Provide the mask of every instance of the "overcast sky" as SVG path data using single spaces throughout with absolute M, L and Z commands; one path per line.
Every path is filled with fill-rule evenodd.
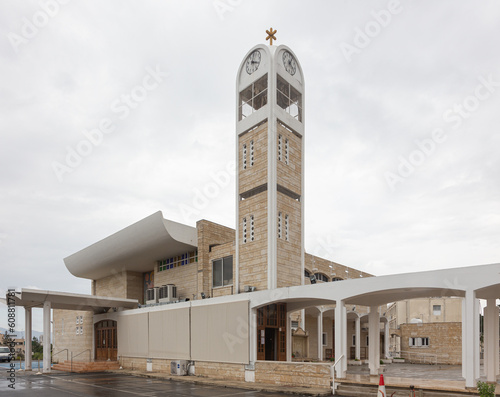
M 305 223 L 306 251 L 377 275 L 493 263 L 500 260 L 500 110 L 500 2 L 441 1 L 437 2 L 242 0 L 120 1 L 93 2 L 52 0 L 32 1 L 3 0 L 0 4 L 0 221 L 0 290 L 24 287 L 90 293 L 90 281 L 73 277 L 64 266 L 63 258 L 161 209 L 165 218 L 194 226 L 200 218 L 234 227 L 234 174 L 229 184 L 219 183 L 219 192 L 204 202 L 198 195 L 234 161 L 235 131 L 235 78 L 240 63 L 250 47 L 265 42 L 265 29 L 277 28 L 277 45 L 286 44 L 296 53 L 305 73 L 306 88 L 305 103 Z M 35 311 L 34 328 L 41 331 L 41 310 Z M 5 306 L 0 311 L 0 326 L 7 326 Z M 24 329 L 24 314 L 18 311 L 19 329 Z M 91 133 L 100 127 L 106 134 Z

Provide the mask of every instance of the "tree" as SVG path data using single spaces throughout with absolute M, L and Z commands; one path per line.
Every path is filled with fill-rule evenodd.
M 33 354 L 38 353 L 43 353 L 43 345 L 40 344 L 37 338 L 37 337 L 34 336 L 32 342 L 32 352 Z

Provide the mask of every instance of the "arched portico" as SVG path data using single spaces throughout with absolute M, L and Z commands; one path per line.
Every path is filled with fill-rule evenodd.
M 378 335 L 380 319 L 377 307 L 390 302 L 421 297 L 442 296 L 456 296 L 464 298 L 462 324 L 463 375 L 466 380 L 466 387 L 474 387 L 479 374 L 479 310 L 478 299 L 487 299 L 489 308 L 487 312 L 488 336 L 489 345 L 499 344 L 494 340 L 495 330 L 495 314 L 499 312 L 494 306 L 495 299 L 500 298 L 500 264 L 492 264 L 459 268 L 356 279 L 345 280 L 340 282 L 289 287 L 275 290 L 257 291 L 250 296 L 251 318 L 255 308 L 277 301 L 287 302 L 289 312 L 312 306 L 335 304 L 335 322 L 339 331 L 335 335 L 335 352 L 336 358 L 342 357 L 337 367 L 337 377 L 345 377 L 347 367 L 346 334 L 346 305 L 360 305 L 370 307 L 369 322 L 372 338 L 376 339 L 374 335 Z M 493 355 L 485 360 L 488 379 L 498 374 L 498 366 Z M 375 360 L 370 367 L 372 373 L 378 370 L 379 362 Z M 371 355 L 374 359 L 377 354 L 375 349 Z M 251 359 L 256 357 L 251 351 Z M 253 340 L 256 335 L 254 330 Z

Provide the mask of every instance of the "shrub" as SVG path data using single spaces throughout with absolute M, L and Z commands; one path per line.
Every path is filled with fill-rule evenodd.
M 485 382 L 478 381 L 477 386 L 477 388 L 481 397 L 494 397 L 495 395 L 495 391 L 496 385 L 494 384 L 489 384 Z

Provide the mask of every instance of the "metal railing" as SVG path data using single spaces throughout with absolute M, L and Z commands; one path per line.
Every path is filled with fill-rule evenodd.
M 73 360 L 75 358 L 88 351 L 89 353 L 89 362 L 91 362 L 91 349 L 87 349 L 79 353 L 74 356 L 73 357 L 73 352 L 71 352 L 71 357 L 70 372 L 72 372 Z
M 343 357 L 344 359 L 344 355 L 341 355 L 335 362 L 333 365 L 331 365 L 332 386 L 332 395 L 335 395 L 336 386 L 335 381 L 335 368 L 336 366 Z
M 60 353 L 64 351 L 66 351 L 67 355 L 67 357 L 66 361 L 68 361 L 69 357 L 69 351 L 68 349 L 64 349 L 56 353 L 53 353 L 52 355 L 51 362 L 52 364 L 52 360 L 54 357 L 55 356 Z

